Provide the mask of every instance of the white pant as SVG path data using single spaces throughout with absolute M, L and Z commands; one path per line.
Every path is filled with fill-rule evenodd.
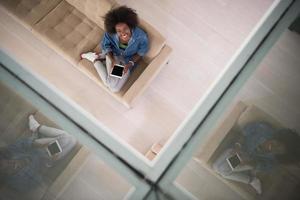
M 223 177 L 227 179 L 235 181 L 244 183 L 249 184 L 252 178 L 253 178 L 250 174 L 251 167 L 245 167 L 244 170 L 237 171 L 233 171 L 229 165 L 226 159 L 227 158 L 234 155 L 233 150 L 234 149 L 228 149 L 222 153 L 216 160 L 213 164 L 213 169 Z
M 106 57 L 106 61 L 105 65 L 100 61 L 98 61 L 94 62 L 94 67 L 95 67 L 98 74 L 105 85 L 113 92 L 119 92 L 126 82 L 128 78 L 130 73 L 129 70 L 124 74 L 122 78 L 118 78 L 116 77 L 110 76 L 111 68 L 111 61 L 109 57 L 107 55 Z M 122 58 L 114 56 L 114 58 L 118 64 L 125 64 Z
M 76 139 L 72 136 L 66 132 L 62 130 L 41 125 L 38 129 L 38 138 L 34 140 L 33 144 L 36 146 L 43 147 L 43 148 L 47 146 L 52 142 L 56 140 L 57 140 L 61 147 L 62 151 L 62 152 L 53 157 L 54 160 L 59 160 L 66 156 L 74 147 L 76 144 Z

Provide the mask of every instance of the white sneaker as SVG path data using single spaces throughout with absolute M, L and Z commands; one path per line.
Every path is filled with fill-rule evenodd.
M 40 125 L 35 119 L 33 115 L 30 115 L 29 118 L 29 128 L 32 132 L 36 132 Z
M 80 55 L 82 59 L 84 58 L 85 59 L 90 60 L 88 61 L 93 62 L 100 56 L 94 52 L 86 52 L 88 53 L 83 53 Z
M 262 189 L 261 182 L 258 178 L 255 177 L 250 183 L 251 186 L 255 189 L 258 194 L 261 194 L 262 193 Z

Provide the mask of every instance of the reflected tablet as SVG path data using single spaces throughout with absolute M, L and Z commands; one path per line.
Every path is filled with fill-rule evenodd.
M 117 64 L 115 64 L 112 71 L 110 75 L 118 78 L 122 78 L 124 69 L 124 66 Z
M 234 154 L 233 156 L 226 158 L 226 159 L 232 170 L 234 170 L 241 162 L 240 156 L 238 154 Z
M 57 154 L 62 152 L 62 149 L 58 141 L 59 140 L 56 140 L 54 141 L 47 146 L 47 148 L 46 148 L 49 155 L 51 157 Z

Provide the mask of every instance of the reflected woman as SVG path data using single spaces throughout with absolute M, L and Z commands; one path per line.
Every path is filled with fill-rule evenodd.
M 62 130 L 39 124 L 31 114 L 29 117 L 29 128 L 32 133 L 31 137 L 22 138 L 11 144 L 0 149 L 0 177 L 1 185 L 5 185 L 17 192 L 29 192 L 39 185 L 43 184 L 42 174 L 50 168 L 54 166 L 59 161 L 65 158 L 75 146 L 77 142 L 74 137 Z M 47 147 L 54 142 L 59 143 L 60 151 L 52 154 L 48 153 Z
M 285 129 L 275 130 L 270 124 L 263 122 L 254 122 L 246 125 L 242 130 L 242 136 L 243 134 L 242 142 L 235 144 L 235 147 L 231 147 L 225 150 L 216 160 L 213 164 L 213 169 L 224 178 L 251 185 L 255 189 L 258 194 L 262 193 L 261 183 L 260 179 L 255 175 L 258 173 L 265 173 L 269 172 L 280 164 L 293 163 L 299 161 L 300 149 L 300 136 L 295 132 L 289 129 Z M 233 170 L 228 162 L 228 158 L 237 154 L 241 157 L 241 163 Z

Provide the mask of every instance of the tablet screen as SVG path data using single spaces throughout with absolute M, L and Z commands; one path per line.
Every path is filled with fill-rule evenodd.
M 236 154 L 233 156 L 228 158 L 228 160 L 230 163 L 232 167 L 232 168 L 236 168 L 240 163 L 241 162 L 237 154 Z
M 120 77 L 122 77 L 123 73 L 124 67 L 117 65 L 115 65 L 111 73 L 113 75 Z
M 56 141 L 52 143 L 47 147 L 51 155 L 53 155 L 61 152 L 61 148 L 59 146 L 58 142 Z

